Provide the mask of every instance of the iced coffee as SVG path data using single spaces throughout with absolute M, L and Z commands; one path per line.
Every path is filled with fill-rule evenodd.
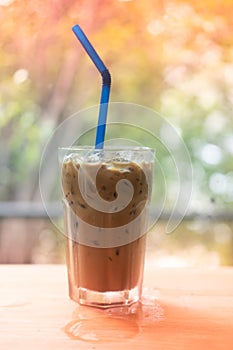
M 83 304 L 101 306 L 129 304 L 139 299 L 141 293 L 145 254 L 146 234 L 148 227 L 148 209 L 151 193 L 154 153 L 146 148 L 140 148 L 119 150 L 111 149 L 96 151 L 89 148 L 61 150 L 61 171 L 65 226 L 66 242 L 66 247 L 70 298 Z

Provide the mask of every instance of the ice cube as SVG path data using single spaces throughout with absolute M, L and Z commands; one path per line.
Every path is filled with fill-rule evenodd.
M 100 161 L 103 157 L 103 150 L 95 150 L 88 152 L 88 153 L 85 157 L 85 161 L 89 163 L 99 163 Z

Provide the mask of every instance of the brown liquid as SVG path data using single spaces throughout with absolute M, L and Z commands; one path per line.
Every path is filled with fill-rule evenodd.
M 68 161 L 63 164 L 62 171 L 62 179 L 63 191 L 65 202 L 65 223 L 67 236 L 73 238 L 78 231 L 88 235 L 89 225 L 96 227 L 96 230 L 116 228 L 122 226 L 126 235 L 133 232 L 145 233 L 146 221 L 146 215 L 141 215 L 139 220 L 135 221 L 139 216 L 144 208 L 148 203 L 150 188 L 151 168 L 151 164 L 144 164 L 142 167 L 133 162 L 128 163 L 112 162 L 104 163 L 101 165 L 85 164 L 85 171 L 89 174 L 97 166 L 99 167 L 96 178 L 96 187 L 99 194 L 103 199 L 111 204 L 117 197 L 116 185 L 119 180 L 129 180 L 133 186 L 133 195 L 129 204 L 123 209 L 116 208 L 116 212 L 104 212 L 90 206 L 82 195 L 78 181 L 82 165 L 76 164 L 72 161 Z M 145 234 L 137 236 L 137 239 L 127 244 L 123 244 L 116 247 L 104 248 L 98 245 L 98 241 L 92 246 L 81 244 L 71 239 L 67 238 L 67 258 L 70 286 L 70 290 L 75 286 L 101 292 L 112 291 L 129 290 L 137 286 L 142 279 L 146 239 Z M 71 224 L 67 224 L 68 217 Z M 94 185 L 90 181 L 90 186 Z M 145 171 L 148 176 L 146 178 Z

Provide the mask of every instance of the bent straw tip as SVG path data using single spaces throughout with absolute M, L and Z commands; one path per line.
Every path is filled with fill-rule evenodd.
M 78 33 L 83 32 L 81 28 L 78 24 L 75 24 L 72 28 L 73 33 L 77 34 Z
M 72 26 L 72 30 L 74 30 L 76 28 L 81 28 L 80 25 L 76 24 Z

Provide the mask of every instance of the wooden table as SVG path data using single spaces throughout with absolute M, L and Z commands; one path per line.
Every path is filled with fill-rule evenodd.
M 80 306 L 69 300 L 67 290 L 67 279 L 65 266 L 59 265 L 0 265 L 0 349 L 4 350 L 39 349 L 47 350 L 60 349 L 101 349 L 168 350 L 217 349 L 222 350 L 233 349 L 233 269 L 229 268 L 209 269 L 158 269 L 147 264 L 145 275 L 143 300 L 141 304 L 135 305 L 130 308 L 104 310 Z

